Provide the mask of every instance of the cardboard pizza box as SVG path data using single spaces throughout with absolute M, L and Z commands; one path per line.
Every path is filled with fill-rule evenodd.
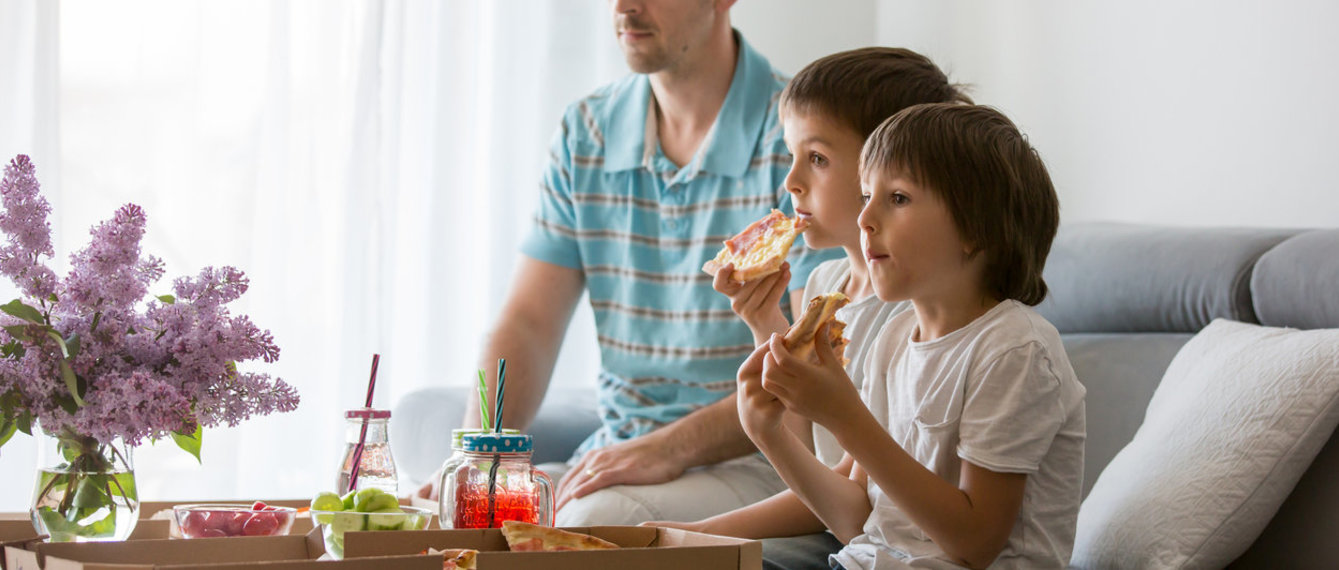
M 0 512 L 0 570 L 10 570 L 2 553 L 5 547 L 13 546 L 22 549 L 31 549 L 36 544 L 40 543 L 45 536 L 39 536 L 32 523 L 30 514 L 25 512 Z M 163 539 L 168 537 L 168 521 L 139 521 L 128 540 Z
M 83 543 L 39 543 L 31 551 L 13 547 L 6 548 L 5 557 L 9 570 L 241 570 L 258 567 L 276 570 L 377 570 L 390 568 L 410 570 L 441 570 L 442 557 L 418 554 L 381 557 L 369 557 L 346 561 L 319 560 L 325 553 L 321 536 L 316 530 L 304 536 L 197 539 L 192 540 L 178 539 Z
M 597 526 L 562 529 L 595 536 L 619 545 L 621 549 L 555 552 L 510 552 L 500 529 L 434 530 L 383 532 L 350 532 L 345 534 L 345 559 L 417 553 L 428 549 L 466 548 L 480 551 L 476 560 L 477 570 L 526 570 L 538 568 L 549 570 L 572 570 L 592 568 L 635 568 L 639 570 L 680 570 L 684 568 L 719 570 L 762 570 L 761 542 L 656 527 Z

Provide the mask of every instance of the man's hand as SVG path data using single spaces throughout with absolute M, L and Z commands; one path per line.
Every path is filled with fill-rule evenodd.
M 555 511 L 560 510 L 570 500 L 583 497 L 606 487 L 623 484 L 632 485 L 648 485 L 669 482 L 679 477 L 686 469 L 658 441 L 658 434 L 653 432 L 634 439 L 587 452 L 567 473 L 560 482 L 556 495 Z
M 781 264 L 781 271 L 740 284 L 732 279 L 735 267 L 732 262 L 716 272 L 712 288 L 731 299 L 731 308 L 749 327 L 758 343 L 772 333 L 784 331 L 789 325 L 780 307 L 780 300 L 785 293 L 791 277 L 789 262 Z
M 738 372 L 738 386 L 736 396 L 737 407 L 741 423 L 746 434 L 761 448 L 760 441 L 782 429 L 785 407 L 781 401 L 773 394 L 764 389 L 764 375 L 771 357 L 767 343 L 757 347 L 741 366 Z
M 773 335 L 763 347 L 768 351 L 761 382 L 761 388 L 776 398 L 791 412 L 830 429 L 835 422 L 848 418 L 851 411 L 864 409 L 860 396 L 832 348 L 825 342 L 817 342 L 814 353 L 818 362 L 812 363 L 791 353 L 786 347 L 782 335 Z M 819 339 L 827 338 L 830 322 L 821 326 L 815 336 Z M 749 422 L 744 420 L 746 432 Z

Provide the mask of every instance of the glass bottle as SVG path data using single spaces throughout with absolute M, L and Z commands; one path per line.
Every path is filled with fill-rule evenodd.
M 391 411 L 368 408 L 358 408 L 345 412 L 346 423 L 345 430 L 346 452 L 340 466 L 336 488 L 340 494 L 353 490 L 378 488 L 393 495 L 398 495 L 398 477 L 388 438 L 388 427 Z M 353 487 L 349 485 L 354 459 L 358 458 L 358 475 Z M 361 440 L 361 453 L 358 447 Z
M 492 433 L 494 431 L 480 428 L 458 428 L 451 431 L 451 454 L 443 463 L 438 475 L 438 513 L 445 512 L 447 500 L 447 494 L 442 491 L 447 488 L 447 480 L 450 474 L 465 462 L 465 456 L 463 442 L 465 436 L 475 434 Z M 444 517 L 438 516 L 439 526 L 444 529 L 453 529 L 453 521 L 451 517 Z M 521 433 L 516 429 L 504 428 L 501 433 L 511 435 Z
M 452 528 L 499 528 L 506 519 L 548 526 L 554 525 L 554 500 L 552 483 L 548 476 L 533 467 L 531 462 L 532 442 L 530 435 L 518 435 L 489 433 L 464 436 L 464 462 L 448 475 L 440 495 L 443 497 L 441 519 L 451 518 Z

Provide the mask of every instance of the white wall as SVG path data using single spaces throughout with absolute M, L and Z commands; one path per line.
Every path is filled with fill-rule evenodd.
M 1049 166 L 1062 200 L 1062 221 L 1111 220 L 1197 226 L 1224 225 L 1304 227 L 1339 227 L 1339 138 L 1339 73 L 1338 3 L 1295 0 L 1229 0 L 1214 2 L 1179 0 L 1139 0 L 1119 2 L 916 0 L 883 0 L 877 6 L 878 43 L 908 47 L 926 54 L 946 69 L 954 80 L 975 84 L 974 99 L 1003 109 L 1029 134 Z
M 876 41 L 878 2 L 873 0 L 740 0 L 731 11 L 732 23 L 750 43 L 770 60 L 774 67 L 791 76 L 811 61 L 834 52 L 874 45 Z

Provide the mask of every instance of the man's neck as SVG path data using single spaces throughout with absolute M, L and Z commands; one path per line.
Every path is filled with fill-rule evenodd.
M 722 107 L 734 75 L 739 49 L 732 30 L 727 29 L 722 33 L 714 34 L 715 39 L 695 57 L 686 60 L 673 68 L 651 74 L 649 78 L 657 106 L 657 129 L 662 150 L 669 159 L 680 166 L 687 164 L 701 145 Z

